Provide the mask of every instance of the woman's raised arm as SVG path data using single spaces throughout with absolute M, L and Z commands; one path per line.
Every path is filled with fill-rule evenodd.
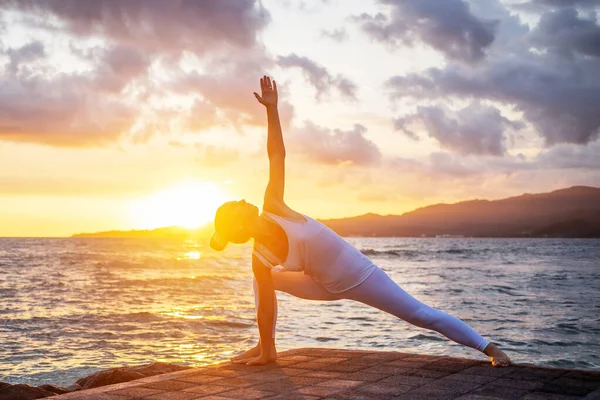
M 266 76 L 260 80 L 261 90 L 261 95 L 255 92 L 254 94 L 258 101 L 266 107 L 268 122 L 268 129 L 267 150 L 270 166 L 269 182 L 266 189 L 263 208 L 278 207 L 283 203 L 283 199 L 285 179 L 285 155 L 286 155 L 277 105 L 278 101 L 277 85 L 275 81 Z

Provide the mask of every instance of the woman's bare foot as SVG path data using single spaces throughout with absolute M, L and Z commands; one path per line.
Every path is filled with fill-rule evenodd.
M 259 356 L 261 353 L 260 342 L 259 344 L 243 353 L 229 359 L 233 362 L 234 361 L 239 361 L 253 358 Z
M 252 360 L 261 356 L 262 354 L 260 341 L 256 346 L 239 355 L 234 357 L 230 359 L 233 363 L 238 364 L 248 362 Z M 265 358 L 266 361 L 272 362 L 276 361 L 277 357 L 277 352 L 274 343 L 269 353 Z
M 497 367 L 506 367 L 510 365 L 510 360 L 508 356 L 501 350 L 497 346 L 490 342 L 486 348 L 485 348 L 483 352 L 490 357 L 491 362 L 492 366 Z

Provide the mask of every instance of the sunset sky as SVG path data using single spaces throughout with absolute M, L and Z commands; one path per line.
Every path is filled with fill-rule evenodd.
M 0 1 L 0 236 L 67 236 L 77 232 L 156 227 L 175 224 L 193 226 L 209 221 L 220 202 L 244 198 L 260 207 L 268 176 L 265 111 L 251 93 L 259 90 L 259 78 L 266 73 L 277 80 L 287 157 L 285 200 L 292 208 L 316 218 L 346 217 L 365 213 L 398 214 L 429 204 L 479 198 L 494 199 L 579 185 L 600 186 L 600 25 L 596 0 L 326 0 L 300 1 L 292 0 L 114 1 L 110 0 Z

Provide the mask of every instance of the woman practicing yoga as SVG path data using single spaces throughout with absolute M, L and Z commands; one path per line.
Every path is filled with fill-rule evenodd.
M 277 310 L 275 291 L 282 291 L 303 299 L 316 300 L 331 300 L 350 299 L 378 308 L 414 325 L 436 331 L 456 342 L 478 350 L 489 356 L 493 366 L 509 366 L 509 357 L 497 347 L 485 339 L 463 321 L 446 313 L 423 304 L 404 291 L 367 257 L 326 226 L 307 216 L 290 209 L 284 202 L 284 170 L 285 150 L 277 107 L 278 97 L 276 82 L 265 76 L 260 81 L 262 94 L 253 93 L 258 101 L 266 107 L 268 122 L 267 150 L 270 163 L 270 176 L 264 197 L 263 212 L 259 215 L 257 207 L 242 200 L 224 203 L 217 211 L 214 222 L 215 231 L 209 245 L 216 250 L 222 250 L 228 242 L 241 244 L 254 237 L 252 264 L 254 279 L 255 301 L 260 340 L 255 347 L 232 359 L 233 363 L 244 363 L 248 365 L 262 365 L 276 360 L 277 355 L 275 345 L 275 329 Z

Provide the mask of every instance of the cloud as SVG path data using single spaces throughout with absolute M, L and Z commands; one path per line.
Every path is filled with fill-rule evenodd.
M 389 193 L 376 191 L 370 190 L 372 191 L 367 191 L 359 193 L 355 198 L 360 202 L 365 202 L 369 203 L 374 202 L 374 203 L 383 202 L 395 202 L 400 201 L 401 197 L 399 193 Z
M 540 153 L 536 158 L 536 162 L 543 168 L 565 169 L 577 169 L 600 170 L 600 142 L 598 140 L 586 147 L 578 146 L 570 144 L 564 144 Z
M 570 60 L 557 58 L 552 54 L 528 52 L 505 56 L 499 55 L 475 69 L 466 68 L 452 63 L 443 68 L 433 68 L 420 73 L 393 77 L 386 82 L 386 86 L 391 92 L 391 99 L 409 98 L 442 100 L 451 97 L 469 99 L 487 99 L 502 103 L 523 113 L 525 120 L 533 125 L 549 146 L 559 143 L 569 143 L 586 144 L 598 137 L 600 125 L 600 83 L 600 60 L 578 57 Z
M 344 27 L 333 30 L 323 30 L 321 31 L 321 35 L 330 39 L 336 42 L 341 43 L 347 40 L 348 38 L 348 34 L 345 28 L 342 28 Z
M 353 19 L 361 25 L 362 30 L 375 40 L 395 46 L 399 44 L 411 45 L 416 41 L 423 42 L 439 51 L 451 60 L 458 60 L 469 63 L 474 63 L 484 58 L 486 50 L 494 41 L 497 21 L 478 18 L 472 14 L 468 2 L 461 0 L 379 0 L 380 4 L 391 8 L 391 16 L 381 13 L 374 15 L 364 13 Z
M 394 173 L 402 173 L 415 175 L 417 179 L 421 178 L 436 181 L 452 180 L 461 181 L 472 179 L 507 177 L 511 177 L 521 174 L 527 174 L 527 176 L 543 178 L 544 180 L 561 179 L 577 174 L 597 186 L 597 178 L 600 171 L 600 140 L 585 147 L 572 144 L 561 144 L 549 149 L 542 151 L 528 159 L 521 154 L 514 155 L 506 154 L 503 158 L 490 155 L 459 155 L 447 152 L 433 152 L 423 159 L 415 159 L 399 157 L 387 158 L 382 164 L 385 169 Z M 551 172 L 552 170 L 560 172 L 559 178 Z M 564 170 L 570 170 L 566 176 Z M 567 179 L 565 185 L 569 184 Z
M 189 143 L 178 140 L 172 140 L 167 143 L 173 148 L 180 149 L 191 149 L 196 155 L 196 160 L 202 167 L 223 167 L 237 162 L 240 158 L 240 153 L 238 149 L 223 146 L 219 146 L 201 143 Z
M 9 58 L 9 62 L 6 68 L 9 73 L 14 75 L 18 73 L 21 66 L 26 66 L 30 63 L 34 62 L 38 60 L 43 60 L 46 56 L 45 45 L 39 41 L 34 41 L 18 48 L 10 48 L 4 52 Z
M 107 49 L 95 49 L 88 55 L 88 59 L 95 65 L 97 65 L 97 70 L 92 75 L 97 89 L 114 93 L 120 93 L 129 84 L 135 79 L 145 77 L 151 61 L 149 57 L 138 49 L 134 47 L 123 45 L 116 45 Z
M 218 112 L 222 119 L 232 122 L 239 130 L 246 121 L 257 121 L 258 110 L 250 109 L 255 82 L 269 61 L 257 39 L 258 34 L 270 20 L 268 12 L 255 0 L 160 1 L 122 2 L 108 0 L 86 1 L 69 0 L 50 2 L 0 0 L 0 21 L 4 21 L 8 12 L 12 12 L 11 23 L 19 26 L 37 40 L 18 48 L 4 48 L 3 53 L 8 62 L 5 68 L 0 70 L 0 139 L 35 142 L 56 146 L 99 146 L 114 141 L 127 133 L 149 131 L 143 127 L 145 114 L 163 99 L 180 95 L 164 85 L 165 81 L 183 75 L 180 61 L 183 57 L 194 58 L 210 66 L 227 64 L 226 72 L 235 72 L 234 78 L 205 74 L 201 93 L 187 93 L 196 107 L 202 100 L 204 105 L 202 117 L 194 106 L 182 115 L 192 114 L 196 126 L 205 126 L 207 121 L 222 122 L 208 114 Z M 74 69 L 66 63 L 58 63 L 50 57 L 44 44 L 49 35 L 62 39 L 50 43 L 53 50 L 65 43 L 72 43 L 59 49 L 77 60 Z M 241 75 L 247 78 L 252 72 L 252 89 L 249 82 L 240 86 Z M 291 118 L 291 107 L 283 107 L 285 117 Z M 167 71 L 161 75 L 156 73 L 162 68 Z M 242 57 L 252 53 L 252 60 Z
M 419 136 L 406 126 L 416 122 L 423 125 L 429 136 L 437 140 L 442 148 L 464 155 L 471 154 L 483 154 L 500 156 L 505 154 L 506 150 L 505 141 L 505 130 L 517 130 L 524 127 L 524 123 L 512 121 L 503 116 L 498 109 L 474 103 L 456 112 L 454 116 L 449 116 L 442 106 L 419 106 L 415 114 L 396 119 L 395 124 L 396 129 L 404 132 L 412 138 L 416 138 Z
M 181 0 L 175 1 L 149 0 L 141 2 L 131 1 L 96 0 L 92 1 L 68 0 L 54 1 L 18 0 L 0 0 L 0 7 L 24 12 L 30 17 L 35 16 L 44 22 L 44 27 L 51 31 L 63 31 L 77 37 L 101 37 L 109 41 L 136 46 L 145 52 L 158 53 L 180 52 L 186 50 L 199 53 L 217 48 L 227 43 L 243 47 L 250 47 L 256 42 L 256 35 L 270 20 L 269 13 L 254 0 L 214 0 L 192 1 Z
M 263 126 L 265 122 L 264 107 L 258 103 L 252 93 L 259 90 L 259 80 L 274 63 L 259 49 L 240 49 L 234 54 L 213 57 L 206 61 L 206 72 L 193 70 L 188 72 L 178 69 L 172 73 L 173 77 L 167 84 L 169 90 L 177 94 L 193 96 L 202 96 L 205 107 L 210 106 L 219 111 L 218 116 L 215 122 L 222 124 L 227 121 L 231 122 L 240 133 L 244 132 L 243 125 Z M 284 128 L 290 125 L 293 114 L 293 107 L 285 99 L 285 88 L 280 85 L 278 87 L 280 93 L 279 106 L 281 122 Z
M 9 61 L 8 66 L 0 77 L 0 139 L 15 141 L 41 142 L 59 146 L 91 146 L 108 143 L 119 137 L 132 126 L 136 118 L 135 108 L 122 99 L 110 94 L 98 95 L 98 87 L 97 76 L 91 75 L 57 73 L 49 76 L 31 68 L 32 63 L 43 60 L 45 54 L 44 47 L 38 42 L 33 42 L 19 48 L 7 50 Z
M 308 159 L 324 164 L 341 164 L 345 163 L 362 166 L 375 165 L 379 163 L 382 157 L 379 149 L 375 143 L 365 138 L 366 128 L 359 124 L 355 124 L 353 129 L 348 131 L 337 129 L 332 130 L 317 125 L 307 120 L 302 128 L 295 128 L 290 136 L 290 146 L 288 146 L 289 151 L 301 153 Z
M 580 17 L 577 11 L 572 8 L 567 8 L 554 11 L 547 12 L 542 15 L 537 27 L 532 33 L 532 41 L 540 48 L 544 50 L 549 50 L 558 53 L 563 57 L 573 57 L 576 52 L 586 56 L 600 57 L 600 26 L 598 26 L 595 19 L 587 19 Z
M 522 171 L 536 170 L 540 167 L 537 163 L 526 160 L 522 155 L 506 155 L 503 157 L 499 157 L 491 155 L 469 155 L 465 156 L 446 152 L 432 152 L 425 159 L 421 160 L 398 157 L 391 158 L 386 160 L 385 164 L 388 169 L 417 174 L 419 176 L 429 179 L 435 180 L 454 179 L 458 180 L 486 176 L 498 176 L 500 175 L 509 176 Z
M 600 1 L 596 0 L 532 0 L 514 4 L 510 6 L 518 9 L 534 11 L 539 11 L 540 9 L 549 7 L 556 8 L 591 8 L 600 6 Z
M 572 143 L 584 145 L 593 141 L 599 136 L 600 126 L 600 75 L 600 60 L 596 55 L 598 51 L 598 34 L 600 28 L 595 20 L 582 18 L 572 7 L 559 10 L 542 9 L 539 24 L 530 29 L 524 27 L 495 0 L 486 0 L 474 8 L 478 13 L 489 11 L 498 19 L 502 44 L 490 47 L 488 57 L 473 68 L 452 61 L 443 67 L 429 69 L 422 72 L 393 77 L 384 84 L 390 90 L 392 99 L 412 98 L 418 100 L 435 100 L 445 103 L 450 103 L 455 100 L 491 100 L 522 113 L 525 121 L 531 124 L 549 146 L 564 143 Z M 508 30 L 519 31 L 519 35 L 504 33 Z
M 357 87 L 352 81 L 340 75 L 334 77 L 329 73 L 327 69 L 306 57 L 299 56 L 295 54 L 291 54 L 287 56 L 279 56 L 277 60 L 280 67 L 287 68 L 292 68 L 296 67 L 302 70 L 306 78 L 316 90 L 316 97 L 320 100 L 322 96 L 329 93 L 332 87 L 337 89 L 341 95 L 347 99 L 356 100 L 356 95 Z
M 217 167 L 222 167 L 236 162 L 240 159 L 240 154 L 238 150 L 221 146 L 205 145 L 197 144 L 195 149 L 199 152 L 198 161 L 202 166 Z

